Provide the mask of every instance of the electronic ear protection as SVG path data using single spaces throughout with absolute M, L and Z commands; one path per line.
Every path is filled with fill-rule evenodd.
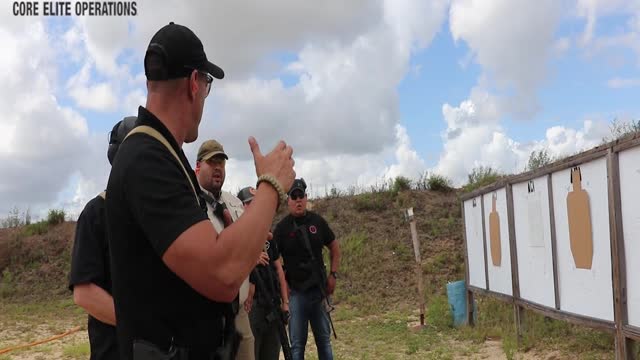
M 109 134 L 109 143 L 107 155 L 110 164 L 113 164 L 118 148 L 126 136 L 136 125 L 137 117 L 131 116 L 127 117 L 115 124 L 112 130 Z
M 166 80 L 169 78 L 168 71 L 168 61 L 169 63 L 168 55 L 166 51 L 162 45 L 157 43 L 151 43 L 148 48 L 146 52 L 144 61 L 145 67 L 145 74 L 148 80 Z M 147 70 L 149 67 L 147 63 L 149 54 L 158 55 L 161 62 L 160 66 L 153 66 L 153 74 L 149 74 Z

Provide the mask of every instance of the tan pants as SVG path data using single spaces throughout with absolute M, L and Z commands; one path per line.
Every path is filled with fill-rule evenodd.
M 240 308 L 238 313 L 235 318 L 235 325 L 237 330 L 242 336 L 239 346 L 237 355 L 235 360 L 255 360 L 254 337 L 251 328 L 248 314 L 245 310 L 243 304 L 240 304 Z

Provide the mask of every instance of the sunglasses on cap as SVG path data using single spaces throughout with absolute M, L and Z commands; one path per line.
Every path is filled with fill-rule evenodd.
M 294 201 L 305 198 L 306 194 L 304 192 L 298 191 L 296 191 L 289 195 L 289 198 Z

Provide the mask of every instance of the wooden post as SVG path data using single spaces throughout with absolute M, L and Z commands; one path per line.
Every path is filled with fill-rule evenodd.
M 509 238 L 511 267 L 512 287 L 512 295 L 514 299 L 513 305 L 514 311 L 514 319 L 516 330 L 518 347 L 521 345 L 522 335 L 523 308 L 515 300 L 520 300 L 519 277 L 517 251 L 514 212 L 513 195 L 512 184 L 508 183 L 506 186 L 507 214 L 508 218 Z
M 467 308 L 466 315 L 466 323 L 470 326 L 474 326 L 474 306 L 473 292 L 469 288 L 470 282 L 468 252 L 468 242 L 466 230 L 466 216 L 464 204 L 462 200 L 461 205 L 462 222 L 464 247 L 465 265 L 465 275 L 466 303 Z
M 418 293 L 419 302 L 420 310 L 420 327 L 424 327 L 425 307 L 423 281 L 423 279 L 420 250 L 420 246 L 417 234 L 415 218 L 414 219 L 413 208 L 406 209 L 406 215 L 409 220 L 412 239 L 415 256 L 416 264 L 416 270 Z
M 559 289 L 558 277 L 557 254 L 557 243 L 556 236 L 555 217 L 554 200 L 553 193 L 552 174 L 550 173 L 547 177 L 549 206 L 550 222 L 551 247 L 552 251 L 552 258 L 553 274 L 554 286 L 555 306 L 556 310 L 560 310 L 561 304 Z
M 490 290 L 489 286 L 488 265 L 487 246 L 486 228 L 485 219 L 484 198 L 484 194 L 480 196 L 481 208 L 482 229 L 483 245 L 484 256 L 485 274 L 485 289 Z
M 610 147 L 607 158 L 608 191 L 610 235 L 611 247 L 612 271 L 614 306 L 614 315 L 616 331 L 615 336 L 616 359 L 621 360 L 632 359 L 630 342 L 624 334 L 623 327 L 628 324 L 626 290 L 626 264 L 625 260 L 621 205 L 619 166 L 618 153 L 613 151 Z

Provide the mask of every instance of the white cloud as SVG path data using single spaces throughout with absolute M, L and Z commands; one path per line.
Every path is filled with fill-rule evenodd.
M 580 44 L 585 46 L 591 43 L 597 36 L 597 23 L 598 17 L 600 17 L 628 11 L 634 8 L 637 9 L 640 4 L 637 0 L 577 0 L 575 11 L 576 15 L 585 19 L 585 27 L 580 39 Z
M 403 176 L 411 178 L 417 178 L 424 173 L 426 167 L 423 160 L 412 147 L 410 139 L 405 128 L 400 125 L 396 125 L 396 136 L 395 163 L 387 167 L 384 178 L 393 179 L 399 176 Z
M 574 15 L 585 20 L 585 27 L 578 41 L 588 57 L 601 56 L 614 68 L 620 67 L 629 57 L 628 52 L 631 51 L 635 57 L 636 64 L 640 64 L 640 1 L 636 0 L 631 1 L 625 0 L 577 0 Z M 598 22 L 610 16 L 616 24 L 615 31 L 598 32 Z M 619 20 L 626 17 L 626 21 Z
M 117 109 L 118 105 L 118 99 L 112 84 L 108 82 L 91 83 L 90 74 L 91 65 L 85 64 L 81 70 L 67 81 L 66 87 L 69 94 L 75 101 L 77 105 L 81 108 L 100 111 L 113 111 Z
M 243 160 L 251 156 L 246 145 L 248 135 L 255 135 L 259 142 L 268 148 L 281 138 L 293 145 L 297 156 L 316 158 L 344 154 L 360 155 L 380 152 L 395 142 L 395 128 L 399 121 L 397 85 L 409 71 L 410 51 L 430 41 L 444 19 L 446 2 L 414 3 L 429 14 L 428 22 L 409 14 L 416 9 L 405 2 L 385 2 L 385 21 L 369 28 L 367 32 L 353 38 L 351 42 L 339 41 L 309 41 L 297 55 L 296 59 L 285 66 L 285 71 L 296 77 L 297 83 L 287 86 L 279 79 L 265 79 L 257 75 L 241 80 L 225 79 L 215 86 L 206 107 L 199 140 L 215 136 L 228 145 L 229 151 Z M 195 145 L 188 150 L 195 154 Z M 393 13 L 387 16 L 387 10 Z
M 493 1 L 473 0 L 453 0 L 450 10 L 450 29 L 455 41 L 462 40 L 466 42 L 478 63 L 482 66 L 484 75 L 497 86 L 500 91 L 513 92 L 513 98 L 507 110 L 520 117 L 527 118 L 535 114 L 538 109 L 537 90 L 546 78 L 546 61 L 554 47 L 554 33 L 560 17 L 560 3 L 554 0 L 530 1 L 497 0 Z
M 634 87 L 640 86 L 640 78 L 622 78 L 616 77 L 607 81 L 607 85 L 609 88 L 616 89 Z
M 368 154 L 341 154 L 333 156 L 320 156 L 316 157 L 304 156 L 296 157 L 295 169 L 298 177 L 303 177 L 308 185 L 308 190 L 312 197 L 327 195 L 333 186 L 344 191 L 354 186 L 356 191 L 368 190 L 370 186 L 379 185 L 388 180 L 401 175 L 415 180 L 425 171 L 426 167 L 412 146 L 405 128 L 397 124 L 394 143 L 378 153 Z M 244 187 L 255 184 L 256 178 L 252 160 L 244 160 L 236 158 L 227 151 L 230 156 L 226 169 L 227 175 L 224 188 L 229 191 L 235 192 Z M 261 147 L 263 153 L 271 149 L 264 147 Z M 228 147 L 223 143 L 226 152 Z
M 0 54 L 0 78 L 8 89 L 0 104 L 7 115 L 0 123 L 0 132 L 7 140 L 0 153 L 4 178 L 0 191 L 6 201 L 1 211 L 16 204 L 37 204 L 42 209 L 60 205 L 75 216 L 89 199 L 103 189 L 110 169 L 105 156 L 106 144 L 103 132 L 89 133 L 85 120 L 72 110 L 61 108 L 53 94 L 63 92 L 75 102 L 75 107 L 97 111 L 134 113 L 145 100 L 144 77 L 140 72 L 143 51 L 154 31 L 171 20 L 189 25 L 202 39 L 211 59 L 224 67 L 228 77 L 216 83 L 205 110 L 200 140 L 216 137 L 224 142 L 233 159 L 229 164 L 228 186 L 239 188 L 255 181 L 246 138 L 255 134 L 266 153 L 282 137 L 296 147 L 296 170 L 321 192 L 329 184 L 345 188 L 354 184 L 369 185 L 385 176 L 403 175 L 413 177 L 415 170 L 425 166 L 413 148 L 405 129 L 399 125 L 397 85 L 410 71 L 411 52 L 428 45 L 445 19 L 447 2 L 397 1 L 376 2 L 366 1 L 309 3 L 287 0 L 265 6 L 228 1 L 220 12 L 221 5 L 203 1 L 184 4 L 173 1 L 138 3 L 139 17 L 126 19 L 74 18 L 71 26 L 47 37 L 42 27 L 32 44 L 28 39 L 35 34 L 18 34 L 15 29 L 8 30 L 3 43 L 11 56 Z M 68 78 L 58 80 L 59 66 L 78 70 Z M 184 146 L 189 158 L 195 157 L 198 142 Z M 287 86 L 277 77 L 284 72 L 297 80 Z M 24 82 L 33 85 L 30 96 L 21 95 Z M 275 54 L 283 53 L 293 60 L 271 60 Z M 25 165 L 34 161 L 42 166 Z M 53 49 L 50 44 L 62 44 Z
M 470 98 L 462 102 L 456 108 L 446 103 L 443 107 L 443 115 L 448 128 L 443 133 L 444 150 L 437 165 L 433 168 L 434 172 L 450 177 L 456 185 L 463 185 L 467 180 L 467 175 L 474 168 L 480 166 L 489 166 L 504 173 L 520 173 L 524 170 L 531 152 L 535 150 L 547 149 L 550 155 L 564 157 L 589 149 L 601 143 L 603 138 L 610 133 L 606 122 L 587 119 L 583 121 L 583 127 L 578 130 L 564 126 L 553 126 L 547 130 L 544 139 L 523 144 L 511 139 L 500 125 L 499 119 L 501 104 L 497 99 L 477 87 L 472 92 Z
M 8 131 L 0 131 L 0 171 L 2 178 L 0 185 L 0 214 L 5 213 L 15 205 L 25 209 L 27 204 L 32 204 L 32 211 L 37 212 L 37 207 L 49 204 L 55 200 L 56 194 L 65 187 L 69 174 L 75 171 L 77 164 L 89 149 L 87 140 L 88 132 L 86 121 L 76 111 L 61 106 L 53 95 L 57 74 L 52 54 L 51 40 L 45 31 L 44 23 L 40 21 L 29 21 L 7 28 L 5 22 L 0 27 L 0 40 L 5 46 L 0 54 L 0 81 L 3 85 L 0 91 L 0 128 Z

